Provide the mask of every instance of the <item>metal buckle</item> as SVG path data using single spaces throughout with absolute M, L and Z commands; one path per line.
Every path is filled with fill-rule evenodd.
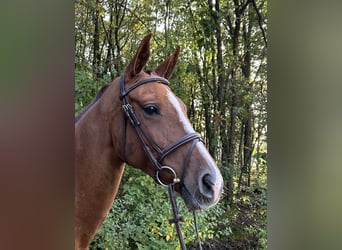
M 163 166 L 157 171 L 156 176 L 156 178 L 159 184 L 161 184 L 163 186 L 168 186 L 169 184 L 173 184 L 180 183 L 180 179 L 178 178 L 177 177 L 176 173 L 171 167 L 167 166 Z M 173 183 L 166 184 L 161 181 L 159 177 L 159 173 L 163 170 L 167 170 L 170 171 L 173 175 L 174 176 L 173 181 Z
M 127 104 L 123 104 L 122 107 L 123 112 L 124 111 L 127 116 L 129 116 L 132 109 L 132 107 L 129 103 Z
M 131 124 L 134 126 L 139 126 L 140 124 L 140 123 L 135 114 L 133 110 L 133 107 L 128 103 L 123 105 L 122 104 L 122 108 L 125 113 L 127 118 L 129 119 Z

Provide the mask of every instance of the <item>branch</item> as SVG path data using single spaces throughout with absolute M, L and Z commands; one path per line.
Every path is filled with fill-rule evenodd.
M 267 47 L 267 43 L 266 34 L 264 29 L 262 25 L 262 18 L 260 13 L 256 5 L 255 0 L 249 0 L 251 1 L 256 12 L 258 17 L 258 23 L 260 28 L 262 32 L 263 37 L 265 44 L 266 48 Z

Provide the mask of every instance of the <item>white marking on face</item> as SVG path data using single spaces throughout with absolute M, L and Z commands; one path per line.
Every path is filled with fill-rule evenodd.
M 179 120 L 182 124 L 186 133 L 193 133 L 195 132 L 193 128 L 188 119 L 183 112 L 182 108 L 177 98 L 171 91 L 167 89 L 167 96 L 169 100 L 172 105 L 176 110 L 178 115 Z
M 210 168 L 213 175 L 216 176 L 216 181 L 214 187 L 213 186 L 214 192 L 214 196 L 215 194 L 214 200 L 218 199 L 220 195 L 220 191 L 222 190 L 223 183 L 223 179 L 221 174 L 216 164 L 205 147 L 203 143 L 197 143 L 196 147 L 207 163 L 207 164 Z M 189 121 L 189 120 L 184 113 L 180 104 L 180 103 L 175 95 L 167 88 L 167 96 L 170 102 L 177 112 L 177 113 L 179 120 L 182 124 L 186 133 L 193 133 L 195 132 L 192 126 Z
M 223 185 L 223 179 L 221 174 L 216 164 L 210 155 L 203 143 L 197 143 L 197 145 L 196 146 L 201 155 L 203 156 L 211 170 L 213 175 L 216 177 L 216 181 L 213 188 L 215 197 L 214 196 L 214 200 L 216 200 L 219 198 Z

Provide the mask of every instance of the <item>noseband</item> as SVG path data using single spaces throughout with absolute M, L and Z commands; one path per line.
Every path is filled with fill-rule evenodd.
M 128 120 L 132 126 L 142 147 L 156 170 L 155 178 L 160 185 L 167 186 L 173 212 L 173 218 L 168 221 L 175 224 L 181 247 L 182 250 L 186 249 L 179 224 L 179 222 L 184 221 L 183 217 L 178 216 L 178 209 L 175 198 L 174 191 L 174 185 L 178 183 L 181 184 L 182 180 L 184 177 L 185 169 L 189 162 L 193 151 L 197 142 L 202 141 L 198 133 L 190 133 L 178 139 L 169 145 L 162 149 L 155 143 L 153 141 L 140 125 L 141 124 L 134 112 L 132 105 L 129 102 L 128 95 L 131 91 L 144 84 L 156 82 L 169 86 L 169 81 L 162 77 L 151 77 L 138 81 L 125 90 L 125 83 L 124 74 L 120 78 L 120 98 L 122 102 L 122 108 L 124 115 L 123 124 L 122 151 L 121 159 L 126 162 L 125 150 L 126 146 L 126 125 Z M 177 174 L 173 168 L 162 164 L 164 158 L 179 148 L 192 141 L 192 143 L 185 157 L 183 165 L 183 172 L 180 179 Z M 165 183 L 159 178 L 162 171 L 171 173 L 173 176 L 173 181 L 170 183 Z M 196 231 L 200 249 L 202 249 L 196 223 L 195 213 L 193 213 L 194 217 Z M 157 153 L 157 157 L 152 153 L 151 148 Z

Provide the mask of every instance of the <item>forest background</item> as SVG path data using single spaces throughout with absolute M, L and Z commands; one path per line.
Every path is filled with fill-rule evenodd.
M 267 88 L 267 2 L 262 0 L 194 1 L 172 1 L 168 0 L 156 1 L 98 0 L 90 1 L 76 0 L 75 8 L 75 116 L 88 105 L 95 96 L 100 88 L 122 73 L 143 37 L 149 32 L 153 33 L 151 44 L 151 58 L 147 68 L 153 68 L 170 55 L 178 44 L 182 47 L 179 62 L 171 80 L 171 88 L 184 102 L 188 108 L 188 115 L 196 131 L 200 132 L 210 152 L 217 162 L 225 181 L 224 194 L 218 205 L 206 211 L 199 213 L 199 230 L 205 246 L 212 249 L 266 249 L 267 146 L 266 142 L 267 128 L 266 120 Z M 91 249 L 177 249 L 178 242 L 174 228 L 167 223 L 170 213 L 166 190 L 156 185 L 152 179 L 131 167 L 126 167 L 119 193 L 107 218 L 91 245 Z M 181 213 L 187 218 L 182 227 L 188 247 L 195 246 L 196 242 L 192 219 L 180 199 Z

